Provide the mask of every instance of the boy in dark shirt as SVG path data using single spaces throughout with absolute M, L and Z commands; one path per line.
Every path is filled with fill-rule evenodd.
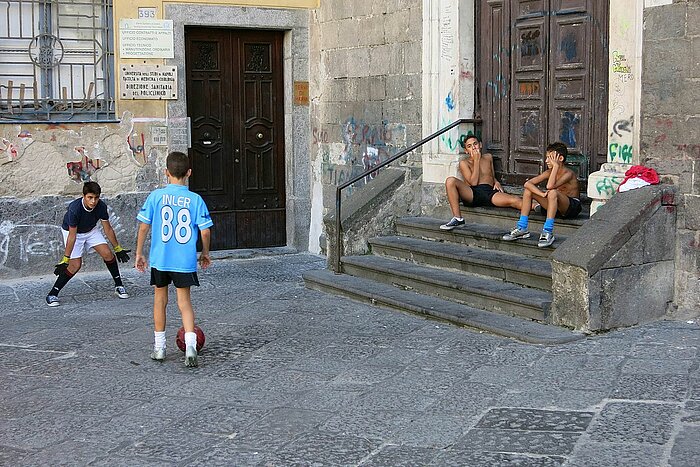
M 62 230 L 65 246 L 64 256 L 56 266 L 54 272 L 58 277 L 46 298 L 47 305 L 53 307 L 61 305 L 58 296 L 60 291 L 82 266 L 82 256 L 86 249 L 92 248 L 102 257 L 115 282 L 115 292 L 118 297 L 124 299 L 129 298 L 120 276 L 117 260 L 126 263 L 129 259 L 128 251 L 122 248 L 110 223 L 106 204 L 100 200 L 101 188 L 97 182 L 86 182 L 83 187 L 83 197 L 77 199 L 70 203 L 62 223 Z M 107 241 L 96 225 L 101 220 L 105 234 L 114 248 L 114 255 L 107 245 Z

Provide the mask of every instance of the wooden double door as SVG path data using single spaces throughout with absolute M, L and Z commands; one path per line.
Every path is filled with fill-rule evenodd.
M 608 53 L 608 0 L 480 0 L 478 4 L 478 105 L 483 121 L 483 136 L 486 149 L 497 157 L 497 171 L 505 183 L 519 183 L 539 173 L 544 167 L 544 149 L 550 142 L 563 141 L 569 148 L 568 164 L 582 181 L 606 161 L 607 151 Z
M 215 225 L 212 231 L 212 250 L 223 249 L 280 246 L 286 245 L 285 183 L 282 31 L 234 30 L 198 27 L 185 29 L 186 63 L 187 113 L 191 120 L 191 147 L 189 155 L 193 171 L 189 188 L 204 197 Z

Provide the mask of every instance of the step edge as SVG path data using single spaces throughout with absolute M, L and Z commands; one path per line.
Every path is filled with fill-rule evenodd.
M 514 257 L 549 266 L 549 271 L 545 272 L 536 268 L 525 268 L 511 264 L 506 267 L 501 265 L 497 266 L 503 269 L 520 272 L 551 279 L 551 262 L 545 259 L 535 258 L 522 255 L 505 253 L 496 251 L 496 256 L 500 259 L 507 259 L 506 256 Z M 496 264 L 485 259 L 468 256 L 463 256 L 447 253 L 441 251 L 423 247 L 410 247 L 416 251 L 436 257 L 448 259 L 455 261 L 488 266 Z M 378 245 L 384 248 L 390 248 L 395 250 L 412 251 L 405 248 L 398 247 L 388 241 L 382 240 L 382 238 L 414 238 L 410 237 L 395 236 L 395 237 L 378 237 L 367 240 L 370 245 Z M 474 248 L 486 252 L 493 251 L 475 247 L 469 247 L 455 243 L 455 248 Z M 413 239 L 422 242 L 431 243 L 429 240 L 417 239 Z
M 393 309 L 407 310 L 412 313 L 440 319 L 452 323 L 529 343 L 539 345 L 549 345 L 569 343 L 586 338 L 586 334 L 537 322 L 529 319 L 505 315 L 476 308 L 427 295 L 419 294 L 436 304 L 431 310 L 418 304 L 412 303 L 408 300 L 401 301 L 380 296 L 362 289 L 353 287 L 346 284 L 342 286 L 332 283 L 313 273 L 324 272 L 328 275 L 336 275 L 325 270 L 305 271 L 302 275 L 305 281 L 311 281 L 338 291 L 341 295 L 350 291 L 354 294 L 373 300 L 373 303 L 385 303 Z M 458 307 L 471 312 L 481 319 L 471 319 L 436 311 L 445 308 Z M 517 332 L 512 324 L 525 325 L 534 329 L 528 334 Z M 499 326 L 486 323 L 484 318 L 496 319 L 502 322 L 508 322 L 512 326 Z M 377 283 L 365 279 L 354 277 L 355 281 Z M 555 333 L 557 336 L 542 336 L 548 333 Z M 385 288 L 392 287 L 385 284 L 378 285 Z M 533 331 L 548 331 L 546 332 L 535 332 Z
M 436 280 L 426 281 L 421 275 L 413 273 L 400 273 L 395 270 L 388 267 L 379 267 L 362 262 L 362 258 L 366 258 L 373 257 L 372 255 L 363 255 L 361 256 L 351 256 L 342 258 L 341 263 L 347 262 L 350 266 L 367 269 L 395 276 L 402 277 L 418 281 L 426 285 L 437 285 L 445 288 L 467 293 L 472 293 L 493 299 L 517 304 L 537 309 L 546 307 L 552 303 L 551 294 L 544 290 L 525 287 L 510 282 L 506 282 L 496 278 L 482 279 L 487 282 L 494 280 L 508 284 L 512 284 L 514 288 L 533 290 L 538 293 L 549 295 L 548 299 L 542 298 L 534 301 L 526 300 L 516 296 L 508 294 L 488 293 L 492 291 L 474 286 L 468 287 L 459 287 L 457 283 L 441 280 Z M 374 257 L 384 261 L 392 261 L 406 263 L 405 261 L 396 260 L 374 256 Z M 413 264 L 414 267 L 423 268 L 428 268 L 430 267 L 417 265 Z M 462 274 L 462 276 L 469 277 L 475 275 Z M 507 300 L 503 300 L 504 295 Z

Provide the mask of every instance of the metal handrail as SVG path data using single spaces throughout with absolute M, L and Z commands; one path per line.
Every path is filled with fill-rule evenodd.
M 367 170 L 363 173 L 336 187 L 336 217 L 335 221 L 336 233 L 336 266 L 335 271 L 339 273 L 340 269 L 342 247 L 341 230 L 341 196 L 342 190 L 362 179 L 372 174 L 396 160 L 444 133 L 461 124 L 478 124 L 482 123 L 482 119 L 474 119 L 476 118 L 467 119 L 463 118 L 457 120 L 445 127 L 422 139 L 418 142 L 403 150 L 378 165 Z

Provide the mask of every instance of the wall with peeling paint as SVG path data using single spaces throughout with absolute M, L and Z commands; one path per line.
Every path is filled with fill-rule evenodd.
M 83 182 L 91 180 L 101 184 L 104 199 L 118 201 L 114 211 L 125 221 L 120 241 L 128 247 L 134 247 L 136 223 L 134 219 L 146 194 L 167 181 L 164 172 L 166 154 L 172 150 L 188 150 L 181 137 L 172 128 L 186 129 L 186 106 L 184 62 L 184 24 L 192 25 L 285 30 L 284 59 L 285 164 L 287 187 L 287 244 L 300 249 L 307 249 L 310 212 L 310 193 L 308 151 L 310 136 L 308 106 L 293 105 L 293 81 L 308 81 L 308 9 L 318 7 L 318 0 L 241 0 L 237 2 L 198 0 L 125 0 L 114 3 L 115 69 L 131 64 L 168 65 L 178 67 L 178 100 L 129 100 L 120 98 L 118 71 L 116 77 L 116 122 L 43 124 L 27 123 L 0 124 L 0 273 L 3 277 L 44 273 L 60 258 L 63 246 L 59 228 L 67 203 L 81 194 Z M 119 19 L 138 18 L 138 7 L 156 7 L 156 19 L 173 19 L 175 58 L 139 60 L 119 58 Z M 394 128 L 378 128 L 375 133 L 366 132 L 364 136 L 368 141 L 377 142 Z M 157 137 L 157 131 L 168 126 L 168 137 L 165 141 Z

